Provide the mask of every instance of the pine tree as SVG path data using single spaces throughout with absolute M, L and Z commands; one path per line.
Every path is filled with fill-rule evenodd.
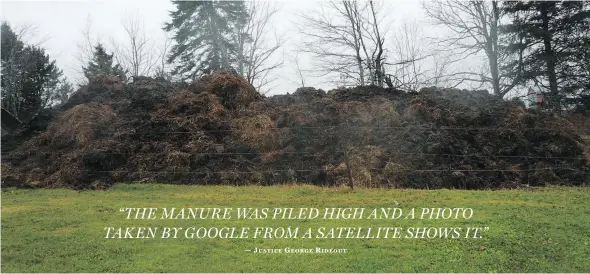
M 560 50 L 564 52 L 561 55 L 563 65 L 557 70 L 557 77 L 564 99 L 564 104 L 568 107 L 575 107 L 581 110 L 590 111 L 590 2 L 576 2 L 572 1 L 562 3 L 568 10 L 568 17 L 564 19 L 563 31 L 558 34 L 557 38 L 561 45 Z
M 40 48 L 32 46 L 27 46 L 24 50 L 23 57 L 24 71 L 21 72 L 22 88 L 20 107 L 18 114 L 22 121 L 25 121 L 33 118 L 40 110 L 46 106 L 44 98 L 51 89 L 49 81 L 51 81 L 51 76 L 58 70 L 55 65 L 55 61 L 50 61 L 49 56 L 45 55 L 44 50 Z
M 119 64 L 113 64 L 113 54 L 108 54 L 105 49 L 100 43 L 95 47 L 95 51 L 93 54 L 93 58 L 89 62 L 87 67 L 83 67 L 83 72 L 85 76 L 88 80 L 101 76 L 114 77 L 118 78 L 122 80 L 126 80 L 125 73 Z
M 67 101 L 69 97 L 74 91 L 72 84 L 68 82 L 66 78 L 62 78 L 59 83 L 52 99 L 52 103 L 56 105 L 61 105 L 67 102 Z
M 503 66 L 504 70 L 513 77 L 519 77 L 520 83 L 524 84 L 532 82 L 548 90 L 548 102 L 555 111 L 561 109 L 564 99 L 580 88 L 580 79 L 584 78 L 577 77 L 581 65 L 579 55 L 584 49 L 584 35 L 588 40 L 588 4 L 584 2 L 568 1 L 561 2 L 549 1 L 513 1 L 504 3 L 503 10 L 510 18 L 512 22 L 502 27 L 504 38 L 509 42 L 505 45 L 509 52 L 519 56 Z
M 43 108 L 48 106 L 47 102 L 55 90 L 57 83 L 56 79 L 62 76 L 63 73 L 59 70 L 55 64 L 55 60 L 52 61 L 42 48 L 35 46 L 27 45 L 15 34 L 7 23 L 3 22 L 1 27 L 2 35 L 1 69 L 2 73 L 1 79 L 2 95 L 2 107 L 9 111 L 22 121 L 27 121 L 31 119 Z
M 63 71 L 56 67 L 50 71 L 48 77 L 47 81 L 43 85 L 43 92 L 41 98 L 42 107 L 45 108 L 53 105 L 54 98 L 56 97 L 56 93 L 61 82 L 61 78 L 63 77 Z
M 18 37 L 6 22 L 2 22 L 1 27 L 1 51 L 0 55 L 1 59 L 1 75 L 2 107 L 8 111 L 16 115 L 18 115 L 20 91 L 21 90 L 20 83 L 20 76 L 23 69 L 22 64 L 22 53 L 24 48 L 24 44 Z
M 236 45 L 232 41 L 232 35 L 237 25 L 243 23 L 248 15 L 243 1 L 174 1 L 176 11 L 171 12 L 172 21 L 166 24 L 164 30 L 174 32 L 174 38 L 176 42 L 171 51 L 168 62 L 177 64 L 172 73 L 183 76 L 183 78 L 194 78 L 197 74 L 223 69 L 229 69 L 235 62 L 237 55 Z

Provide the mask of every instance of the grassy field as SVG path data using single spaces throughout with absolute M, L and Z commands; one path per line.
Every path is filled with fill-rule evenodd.
M 75 191 L 63 189 L 24 190 L 4 189 L 2 193 L 1 226 L 1 272 L 451 272 L 590 272 L 590 188 L 549 188 L 529 190 L 473 191 L 441 190 L 398 190 L 360 189 L 352 192 L 341 189 L 330 189 L 307 186 L 256 187 L 150 185 L 144 184 L 122 184 L 105 191 Z M 320 227 L 360 226 L 367 227 L 391 226 L 396 227 L 465 227 L 469 226 L 490 227 L 479 239 L 303 239 L 187 239 L 183 237 L 176 239 L 104 239 L 106 226 L 112 227 L 143 226 L 161 227 L 222 226 L 275 227 L 281 226 Z M 471 207 L 474 211 L 473 217 L 468 220 L 240 220 L 128 220 L 118 209 L 124 207 L 272 207 L 360 207 L 369 208 L 394 207 L 395 200 L 404 211 L 412 208 L 435 207 Z M 307 247 L 346 248 L 346 254 L 257 254 L 250 252 L 254 247 L 263 248 Z

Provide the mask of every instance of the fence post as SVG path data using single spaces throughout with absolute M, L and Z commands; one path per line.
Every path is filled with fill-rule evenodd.
M 524 134 L 528 137 L 526 139 L 525 137 L 526 143 L 526 169 L 527 169 L 526 173 L 527 187 L 530 187 L 531 185 L 530 180 L 531 174 L 530 176 L 531 170 L 531 153 L 529 143 L 529 135 Z M 535 166 L 534 164 L 533 167 Z
M 349 185 L 352 191 L 354 188 L 353 179 L 352 175 L 351 168 L 349 161 L 348 152 L 347 146 L 344 146 L 343 151 L 344 149 L 345 162 L 348 176 L 349 184 Z

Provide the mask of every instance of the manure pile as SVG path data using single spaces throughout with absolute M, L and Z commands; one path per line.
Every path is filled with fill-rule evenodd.
M 100 79 L 78 90 L 63 107 L 53 112 L 45 112 L 20 131 L 2 138 L 2 186 L 37 187 L 104 188 L 118 182 L 151 182 L 180 184 L 269 185 L 297 182 L 329 186 L 348 184 L 347 159 L 355 186 L 369 187 L 478 189 L 552 185 L 588 185 L 590 181 L 590 153 L 580 129 L 567 120 L 540 111 L 528 110 L 518 103 L 502 101 L 482 91 L 428 88 L 416 93 L 371 87 L 333 90 L 327 93 L 313 88 L 301 88 L 291 95 L 281 95 L 265 98 L 243 79 L 226 72 L 218 72 L 202 78 L 190 85 L 143 77 L 127 85 Z

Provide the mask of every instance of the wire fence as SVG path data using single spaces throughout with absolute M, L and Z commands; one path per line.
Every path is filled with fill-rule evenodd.
M 590 155 L 575 156 L 557 155 L 549 151 L 532 153 L 527 142 L 521 150 L 525 152 L 519 156 L 512 153 L 500 154 L 487 151 L 464 153 L 431 153 L 416 151 L 400 151 L 401 148 L 387 150 L 387 156 L 440 157 L 486 160 L 509 159 L 511 163 L 504 163 L 503 167 L 486 169 L 476 168 L 462 168 L 458 163 L 449 163 L 447 168 L 397 168 L 397 172 L 418 173 L 437 173 L 442 174 L 484 172 L 531 173 L 547 171 L 552 172 L 575 172 L 579 175 L 584 177 L 584 184 L 590 184 Z M 76 155 L 84 157 L 96 157 L 100 155 L 113 155 L 127 157 L 132 155 L 136 157 L 144 155 L 157 156 L 173 152 L 189 156 L 197 156 L 226 157 L 229 161 L 232 157 L 247 156 L 260 157 L 267 152 L 258 151 L 242 152 L 223 152 L 207 151 L 202 152 L 184 151 L 178 145 L 189 141 L 164 139 L 156 135 L 189 135 L 213 133 L 236 133 L 244 131 L 240 129 L 203 129 L 205 130 L 184 131 L 131 130 L 127 132 L 117 132 L 114 136 L 125 138 L 132 134 L 136 144 L 148 144 L 156 146 L 158 142 L 167 143 L 177 147 L 169 148 L 163 147 L 163 151 L 146 152 L 142 151 L 124 151 L 119 152 L 105 151 L 89 151 Z M 544 131 L 551 136 L 559 134 L 563 129 L 532 127 L 478 127 L 400 126 L 372 126 L 338 125 L 336 126 L 313 126 L 277 127 L 259 128 L 256 132 L 261 133 L 279 130 L 293 131 L 302 130 L 311 130 L 320 135 L 328 130 L 340 129 L 344 131 L 358 129 L 389 130 L 400 130 L 393 133 L 393 139 L 412 130 L 439 131 L 461 131 L 482 133 L 491 131 L 502 132 Z M 86 172 L 96 174 L 115 174 L 119 173 L 134 174 L 170 175 L 179 174 L 205 175 L 214 174 L 238 175 L 260 173 L 290 173 L 323 172 L 327 170 L 326 166 L 316 167 L 305 167 L 303 163 L 292 163 L 290 159 L 279 159 L 272 162 L 286 164 L 277 168 L 267 168 L 261 167 L 256 170 L 178 170 L 147 170 L 123 168 L 119 169 L 115 168 L 107 170 L 83 170 Z M 314 151 L 304 151 L 280 150 L 274 151 L 280 155 L 315 157 L 322 156 L 322 153 L 338 154 L 339 162 L 345 164 L 345 168 L 349 173 L 349 183 L 351 187 L 355 185 L 350 173 L 354 166 L 350 163 L 348 154 L 351 150 L 344 147 L 339 149 L 333 148 L 322 152 Z M 554 166 L 542 166 L 533 168 L 536 162 L 544 160 L 551 161 Z M 2 156 L 2 160 L 10 161 L 23 156 L 15 155 Z M 383 171 L 383 168 L 363 167 L 368 171 Z M 67 155 L 67 151 L 58 154 L 53 153 L 53 156 Z M 156 139 L 142 141 L 142 136 Z M 364 144 L 351 144 L 351 146 L 361 146 Z M 145 149 L 157 150 L 149 147 Z M 348 138 L 344 135 L 342 139 Z
M 549 131 L 561 132 L 564 129 L 532 127 L 458 127 L 433 126 L 431 127 L 417 126 L 369 126 L 347 125 L 336 125 L 334 126 L 312 126 L 314 127 L 306 126 L 282 127 L 268 127 L 263 130 L 277 130 L 322 129 L 391 129 L 404 129 L 427 130 L 478 130 L 501 131 L 528 131 L 532 130 Z M 204 130 L 186 131 L 155 131 L 135 132 L 137 131 L 128 132 L 128 134 L 187 134 L 207 132 L 211 133 L 216 132 L 220 133 L 223 132 L 233 132 L 244 131 L 240 129 L 202 129 Z M 578 129 L 582 131 L 590 133 L 590 129 L 588 130 Z
M 492 158 L 523 159 L 550 159 L 573 160 L 584 160 L 589 159 L 584 157 L 545 156 L 517 155 L 504 155 L 482 154 L 453 154 L 431 153 L 394 152 L 388 152 L 388 155 L 401 155 L 424 156 L 458 157 L 473 158 Z M 242 156 L 246 155 L 259 156 L 263 153 L 259 152 L 182 152 L 183 154 L 197 156 L 210 155 L 233 156 Z M 95 151 L 81 154 L 78 154 L 84 156 L 107 155 L 127 155 L 131 153 L 115 152 L 108 152 Z M 279 154 L 294 155 L 313 155 L 317 152 L 293 151 L 283 151 Z M 161 155 L 161 152 L 134 152 L 133 155 Z M 7 160 L 16 159 L 17 157 L 6 156 L 2 159 Z M 333 153 L 344 153 L 344 151 L 337 150 Z M 53 155 L 65 155 L 68 153 L 57 154 L 53 153 Z
M 90 171 L 90 172 L 103 173 L 114 173 L 118 172 L 125 173 L 135 173 L 158 174 L 248 174 L 264 172 L 272 173 L 289 172 L 307 172 L 326 171 L 326 169 L 268 169 L 270 170 L 254 171 L 141 171 L 119 170 Z M 538 168 L 536 169 L 521 169 L 517 170 L 511 169 L 398 169 L 398 171 L 417 172 L 421 173 L 428 172 L 530 172 L 547 170 L 548 171 L 572 171 L 577 170 L 572 168 Z M 378 171 L 383 169 L 372 168 L 368 168 L 368 170 L 373 170 Z M 590 173 L 580 173 L 583 174 L 590 174 Z

